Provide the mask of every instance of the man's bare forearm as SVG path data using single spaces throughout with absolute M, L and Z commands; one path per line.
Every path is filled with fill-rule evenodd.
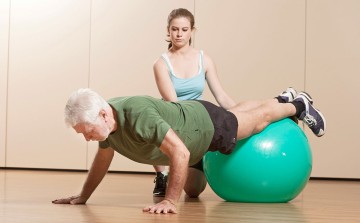
M 185 184 L 187 177 L 188 166 L 189 158 L 188 154 L 184 153 L 179 153 L 179 155 L 175 157 L 177 158 L 172 159 L 170 164 L 169 181 L 166 193 L 165 199 L 166 199 L 174 203 L 178 202 Z
M 114 154 L 114 150 L 110 148 L 105 149 L 101 149 L 99 148 L 97 153 L 95 157 L 86 180 L 83 186 L 80 196 L 82 197 L 89 198 L 94 191 L 100 183 L 106 174 L 111 163 Z

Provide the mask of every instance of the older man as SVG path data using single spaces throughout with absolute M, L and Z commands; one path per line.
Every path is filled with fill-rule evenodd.
M 87 178 L 79 195 L 52 201 L 56 204 L 85 204 L 106 173 L 112 160 L 115 151 L 137 162 L 154 165 L 170 165 L 170 170 L 168 187 L 164 199 L 159 203 L 145 207 L 143 211 L 153 213 L 176 213 L 176 205 L 183 189 L 191 197 L 197 197 L 205 189 L 206 179 L 202 170 L 202 157 L 208 151 L 219 151 L 225 154 L 231 154 L 237 140 L 248 137 L 263 130 L 268 124 L 290 116 L 295 116 L 308 125 L 315 135 L 322 136 L 325 132 L 325 119 L 321 112 L 313 107 L 311 98 L 306 92 L 301 92 L 295 96 L 291 88 L 275 98 L 264 101 L 249 101 L 240 103 L 227 111 L 206 101 L 194 101 L 168 102 L 147 96 L 121 97 L 111 99 L 107 102 L 95 92 L 89 89 L 80 89 L 73 93 L 66 104 L 65 113 L 65 122 L 78 133 L 83 134 L 86 140 L 99 141 L 99 148 Z

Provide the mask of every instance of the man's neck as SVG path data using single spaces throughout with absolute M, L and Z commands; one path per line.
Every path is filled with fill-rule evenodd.
M 110 105 L 112 111 L 111 113 L 112 117 L 110 118 L 112 118 L 111 133 L 113 133 L 117 130 L 118 120 L 117 111 Z

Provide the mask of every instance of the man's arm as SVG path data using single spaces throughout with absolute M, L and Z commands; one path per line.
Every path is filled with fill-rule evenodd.
M 164 200 L 154 205 L 150 206 L 144 208 L 143 211 L 153 213 L 176 213 L 176 204 L 180 197 L 186 181 L 187 177 L 188 163 L 189 163 L 190 153 L 183 142 L 181 140 L 171 128 L 167 133 L 160 147 L 160 150 L 169 157 L 170 163 L 169 181 L 166 193 Z
M 114 150 L 111 148 L 103 149 L 99 148 L 95 157 L 94 160 L 82 189 L 81 193 L 79 195 L 73 196 L 66 198 L 58 199 L 51 202 L 57 204 L 85 204 L 89 198 L 96 188 L 100 183 L 107 172 L 113 158 L 114 154 Z

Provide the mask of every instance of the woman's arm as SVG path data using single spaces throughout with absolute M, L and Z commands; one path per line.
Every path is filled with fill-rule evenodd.
M 169 75 L 167 67 L 164 61 L 160 58 L 155 62 L 155 63 L 153 67 L 154 75 L 155 79 L 159 92 L 164 100 L 169 101 L 177 101 L 177 96 Z
M 221 85 L 220 81 L 218 77 L 215 65 L 211 58 L 208 55 L 204 54 L 204 64 L 208 86 L 216 100 L 219 104 L 223 108 L 228 110 L 236 105 L 235 101 L 228 95 Z

